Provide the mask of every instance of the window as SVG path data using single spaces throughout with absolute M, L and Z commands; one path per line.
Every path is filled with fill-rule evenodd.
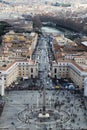
M 33 78 L 33 75 L 31 75 L 31 78 Z
M 6 78 L 3 79 L 6 80 Z
M 55 73 L 57 73 L 57 69 L 55 67 L 54 72 Z
M 57 78 L 56 74 L 54 77 Z
M 26 67 L 28 67 L 28 63 L 26 63 Z
M 31 68 L 31 73 L 33 73 L 33 68 Z

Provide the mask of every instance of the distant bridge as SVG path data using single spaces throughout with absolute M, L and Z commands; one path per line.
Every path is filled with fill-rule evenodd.
M 45 26 L 50 26 L 55 27 L 56 25 L 56 23 L 50 22 L 42 22 L 42 25 Z

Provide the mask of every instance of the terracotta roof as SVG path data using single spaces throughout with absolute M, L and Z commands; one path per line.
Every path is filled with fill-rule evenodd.
M 27 62 L 31 65 L 34 65 L 35 63 L 33 60 L 29 59 L 27 60 L 23 60 L 15 61 L 11 63 L 7 64 L 7 66 L 5 67 L 0 67 L 1 72 L 2 71 L 5 71 L 11 67 L 11 66 L 17 62 Z
M 14 62 L 7 64 L 6 67 L 0 67 L 0 70 L 4 70 L 5 71 L 11 67 L 15 62 L 14 60 Z
M 62 63 L 66 62 L 65 63 L 67 62 L 68 64 L 68 62 L 73 64 L 74 65 L 80 70 L 86 72 L 87 72 L 87 69 L 82 68 L 81 66 L 74 61 L 72 60 L 60 60 L 60 59 L 56 62 L 57 61 L 53 62 L 53 64 L 57 63 L 56 64 L 59 62 L 64 62 Z
M 79 70 L 84 71 L 86 70 L 84 69 L 75 62 L 73 61 L 70 62 L 75 65 Z

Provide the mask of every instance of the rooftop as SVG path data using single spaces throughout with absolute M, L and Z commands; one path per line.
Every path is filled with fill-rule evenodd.
M 84 44 L 83 45 L 87 46 L 87 41 L 85 41 L 80 43 Z

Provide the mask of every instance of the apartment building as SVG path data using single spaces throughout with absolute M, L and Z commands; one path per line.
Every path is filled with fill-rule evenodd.
M 18 62 L 20 61 L 16 62 L 18 63 L 18 69 L 19 73 L 18 77 L 23 77 L 24 79 L 29 78 L 36 78 L 38 75 L 38 64 L 31 60 L 27 61 L 28 62 L 24 61 L 26 62 L 22 61 Z
M 6 87 L 8 87 L 19 78 L 23 78 L 25 79 L 32 78 L 36 78 L 38 75 L 38 64 L 32 60 L 31 59 L 32 55 L 37 43 L 38 34 L 34 33 L 29 34 L 27 33 L 24 34 L 20 33 L 15 33 L 15 32 L 11 30 L 11 31 L 6 34 L 3 36 L 2 45 L 3 45 L 0 52 L 1 56 L 0 54 L 0 94 L 3 95 L 4 95 L 4 91 Z
M 83 45 L 83 48 L 79 46 L 74 42 L 68 39 L 66 39 L 66 45 L 61 44 L 61 40 L 60 39 L 65 39 L 64 37 L 62 38 L 63 37 L 60 38 L 60 36 L 56 36 L 56 39 L 55 36 L 53 41 L 52 48 L 52 49 L 54 53 L 55 59 L 55 60 L 52 64 L 52 73 L 51 71 L 52 78 L 71 78 L 71 79 L 75 84 L 75 85 L 79 86 L 80 89 L 84 87 L 84 80 L 87 76 L 87 54 L 86 49 Z M 82 53 L 81 51 L 82 49 Z
M 12 60 L 12 61 L 17 60 L 23 60 L 29 58 L 31 58 L 34 50 L 36 46 L 38 37 L 38 34 L 34 33 L 35 32 L 29 33 L 16 33 L 12 30 L 11 30 L 2 37 L 2 45 L 3 45 L 1 50 L 0 52 L 1 53 L 0 56 L 1 61 L 3 58 L 3 60 L 8 59 L 9 61 Z
M 37 62 L 36 64 L 33 60 L 25 60 L 27 61 L 23 60 L 25 61 L 15 61 L 11 63 L 5 65 L 4 63 L 4 65 L 0 67 L 0 93 L 3 97 L 4 93 L 4 91 L 6 87 L 8 87 L 19 78 L 23 78 L 25 79 L 32 78 L 36 78 L 38 75 L 38 70 L 37 72 L 38 68 Z
M 75 84 L 76 85 L 80 87 L 78 88 L 83 88 L 84 86 L 84 80 L 87 76 L 87 70 L 85 70 L 80 66 L 73 61 L 74 62 L 70 61 L 58 61 L 58 63 L 54 62 L 53 61 L 52 68 L 52 73 L 51 71 L 52 75 L 52 78 L 71 78 L 72 80 Z

